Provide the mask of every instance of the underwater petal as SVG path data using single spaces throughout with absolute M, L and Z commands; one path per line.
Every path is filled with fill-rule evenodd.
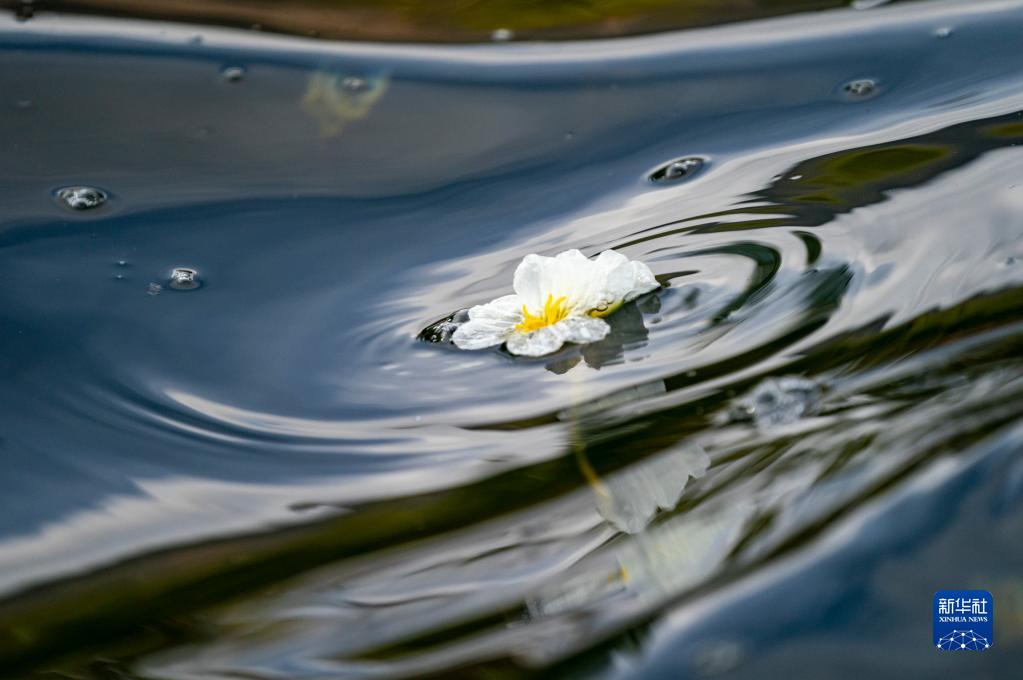
M 529 333 L 516 333 L 507 338 L 507 348 L 510 353 L 524 356 L 537 357 L 552 353 L 561 348 L 565 341 L 555 329 L 555 326 L 548 326 Z
M 514 330 L 515 325 L 522 321 L 521 300 L 517 295 L 506 295 L 487 304 L 474 306 L 468 310 L 469 320 L 458 327 L 452 335 L 452 342 L 461 349 L 481 349 L 498 345 L 504 342 Z
M 611 329 L 609 324 L 602 319 L 586 316 L 566 318 L 551 327 L 564 341 L 582 344 L 596 342 L 607 336 Z

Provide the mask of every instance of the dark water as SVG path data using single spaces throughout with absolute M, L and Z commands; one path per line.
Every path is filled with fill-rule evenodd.
M 704 29 L 604 41 L 456 46 L 339 43 L 147 22 L 51 15 L 0 19 L 0 461 L 0 660 L 12 676 L 174 678 L 518 677 L 543 671 L 567 676 L 798 677 L 812 667 L 828 677 L 1012 676 L 1023 658 L 1023 102 L 1023 2 L 976 0 L 826 11 Z M 524 254 L 613 248 L 648 263 L 666 288 L 611 316 L 614 332 L 603 342 L 532 362 L 417 341 L 418 332 L 456 310 L 504 295 Z M 987 588 L 997 600 L 996 646 L 981 655 L 941 655 L 930 644 L 931 595 L 940 588 Z M 104 192 L 101 205 L 72 211 L 58 192 L 83 185 Z M 672 182 L 647 179 L 670 160 L 697 157 L 703 166 Z M 195 285 L 174 285 L 174 268 L 195 270 Z

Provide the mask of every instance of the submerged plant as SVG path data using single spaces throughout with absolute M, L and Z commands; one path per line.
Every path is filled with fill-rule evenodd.
M 552 258 L 533 254 L 526 256 L 516 269 L 513 284 L 515 293 L 469 309 L 467 321 L 457 327 L 451 339 L 460 349 L 473 350 L 504 344 L 513 355 L 540 356 L 557 351 L 565 343 L 592 343 L 603 339 L 611 329 L 603 318 L 617 311 L 624 304 L 660 286 L 648 266 L 612 250 L 605 251 L 592 260 L 573 248 Z
M 338 136 L 350 122 L 362 119 L 369 115 L 375 104 L 386 92 L 389 86 L 390 80 L 388 73 L 378 73 L 365 77 L 350 76 L 320 71 L 311 74 L 302 102 L 303 108 L 319 122 L 322 134 L 326 137 Z

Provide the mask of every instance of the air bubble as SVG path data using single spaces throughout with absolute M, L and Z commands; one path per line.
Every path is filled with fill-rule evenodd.
M 107 199 L 107 194 L 98 188 L 85 186 L 74 186 L 72 187 L 65 187 L 57 190 L 57 197 L 68 207 L 74 210 L 85 210 L 95 208 L 103 204 Z
M 171 289 L 184 291 L 193 290 L 198 288 L 202 285 L 198 278 L 198 273 L 195 269 L 182 267 L 178 267 L 173 269 L 170 276 L 169 285 Z
M 18 22 L 22 22 L 27 21 L 34 16 L 34 0 L 20 0 L 16 9 L 15 15 Z
M 705 166 L 705 160 L 696 156 L 683 158 L 669 162 L 652 173 L 649 177 L 652 181 L 660 183 L 670 183 L 690 178 L 698 173 Z
M 157 296 L 162 292 L 163 288 L 161 284 L 154 282 L 150 282 L 147 287 L 147 294 L 151 296 Z
M 364 92 L 370 89 L 369 83 L 363 78 L 355 76 L 348 76 L 343 79 L 340 84 L 342 89 L 349 92 Z
M 235 83 L 239 82 L 244 78 L 246 73 L 245 69 L 239 66 L 230 66 L 223 69 L 222 68 L 221 75 L 224 80 L 228 82 Z
M 941 39 L 949 37 L 952 34 L 953 30 L 951 27 L 938 27 L 934 32 L 934 36 Z
M 491 34 L 491 40 L 495 42 L 506 42 L 512 40 L 514 37 L 514 33 L 511 29 L 505 28 L 497 28 Z
M 849 81 L 842 86 L 842 92 L 847 98 L 861 100 L 871 97 L 877 93 L 878 88 L 876 80 L 866 78 Z

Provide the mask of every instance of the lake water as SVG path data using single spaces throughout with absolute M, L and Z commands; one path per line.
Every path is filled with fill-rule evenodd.
M 128 17 L 40 13 L 0 18 L 0 539 L 0 663 L 14 677 L 106 678 L 623 677 L 830 677 L 1012 677 L 1023 656 L 1023 1 L 935 0 L 856 8 L 804 2 L 810 11 L 688 28 L 610 38 L 538 42 L 498 33 L 494 43 L 357 42 Z M 506 294 L 522 256 L 575 248 L 591 256 L 611 247 L 649 264 L 664 287 L 613 314 L 608 339 L 537 360 L 459 350 L 420 333 L 459 310 Z M 931 596 L 942 588 L 986 588 L 997 601 L 996 646 L 981 655 L 938 654 L 930 641 Z M 693 158 L 674 178 L 666 164 Z

